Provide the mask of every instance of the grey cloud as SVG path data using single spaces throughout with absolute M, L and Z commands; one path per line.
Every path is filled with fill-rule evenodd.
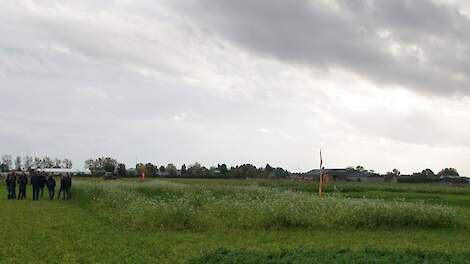
M 443 95 L 470 94 L 468 85 L 470 75 L 468 71 L 470 52 L 466 46 L 469 40 L 470 21 L 455 8 L 430 1 L 389 0 L 355 1 L 337 0 L 334 7 L 319 1 L 299 0 L 300 1 L 262 0 L 255 1 L 247 0 L 235 1 L 225 0 L 192 1 L 192 6 L 177 4 L 173 4 L 174 8 L 208 30 L 224 37 L 253 52 L 291 63 L 324 68 L 337 67 L 344 68 L 370 80 L 381 86 L 402 86 L 418 92 Z M 392 44 L 399 45 L 401 50 L 395 56 L 390 49 Z M 380 32 L 388 32 L 381 38 Z
M 391 166 L 387 161 L 394 158 L 397 144 L 431 146 L 469 146 L 463 132 L 448 136 L 446 128 L 458 129 L 457 123 L 440 123 L 452 115 L 437 115 L 438 109 L 420 113 L 413 109 L 406 115 L 381 107 L 355 113 L 337 101 L 348 100 L 339 88 L 346 83 L 359 94 L 374 99 L 366 90 L 355 89 L 364 84 L 362 78 L 381 84 L 400 84 L 419 91 L 439 93 L 456 92 L 465 94 L 466 66 L 467 49 L 464 40 L 466 19 L 451 8 L 442 8 L 429 1 L 427 5 L 414 3 L 411 10 L 427 8 L 434 16 L 443 15 L 437 22 L 446 24 L 433 26 L 431 19 L 400 18 L 394 15 L 406 6 L 404 2 L 368 1 L 373 5 L 362 5 L 363 1 L 337 3 L 335 8 L 319 2 L 295 1 L 217 1 L 202 0 L 182 7 L 172 1 L 135 1 L 130 4 L 108 1 L 59 2 L 55 1 L 4 1 L 0 14 L 0 150 L 8 153 L 72 157 L 77 167 L 82 167 L 84 160 L 95 155 L 112 155 L 132 166 L 138 161 L 149 161 L 161 164 L 172 162 L 178 164 L 198 161 L 208 165 L 223 162 L 231 164 L 250 162 L 260 166 L 268 163 L 293 169 L 310 169 L 317 160 L 312 156 L 321 145 L 326 146 L 331 166 L 355 165 L 360 160 L 372 160 L 371 166 L 381 169 Z M 411 55 L 391 56 L 385 44 L 392 39 L 403 44 L 417 44 L 429 57 L 429 63 L 422 63 Z M 346 68 L 362 76 L 361 80 L 355 83 L 335 71 L 325 74 L 330 67 Z M 385 137 L 391 139 L 390 145 L 378 146 L 368 153 L 365 148 Z M 377 30 L 390 30 L 389 36 L 384 39 L 377 35 Z M 430 129 L 421 136 L 415 129 Z M 467 107 L 457 108 L 448 111 L 468 111 Z M 467 122 L 467 118 L 458 115 L 457 121 Z M 464 72 L 459 77 L 445 72 Z M 393 154 L 386 156 L 378 155 L 385 150 Z M 389 91 L 370 89 L 383 95 Z M 455 52 L 449 54 L 448 47 L 455 47 Z M 174 9 L 167 10 L 169 2 Z

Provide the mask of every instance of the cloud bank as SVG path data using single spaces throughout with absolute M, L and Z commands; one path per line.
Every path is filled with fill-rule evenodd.
M 111 155 L 131 166 L 138 162 L 189 164 L 198 161 L 207 165 L 221 163 L 283 166 L 293 171 L 304 171 L 318 166 L 318 149 L 322 147 L 326 166 L 341 167 L 360 164 L 383 172 L 396 168 L 409 172 L 427 167 L 435 169 L 452 166 L 469 175 L 468 157 L 470 153 L 468 81 L 469 32 L 468 7 L 460 2 L 391 0 L 363 1 L 320 0 L 316 1 L 244 1 L 213 0 L 189 1 L 26 1 L 4 1 L 0 10 L 0 152 L 16 155 L 46 155 L 72 158 L 76 167 L 82 167 L 85 159 L 100 155 Z

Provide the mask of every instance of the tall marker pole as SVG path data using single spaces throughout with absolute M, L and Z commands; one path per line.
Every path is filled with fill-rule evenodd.
M 323 196 L 323 164 L 321 150 L 320 148 L 320 167 L 319 184 L 319 195 L 321 199 Z

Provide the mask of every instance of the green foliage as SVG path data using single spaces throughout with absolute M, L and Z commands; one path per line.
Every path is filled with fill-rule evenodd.
M 144 167 L 138 169 L 138 171 L 143 168 L 146 176 L 149 177 L 156 177 L 157 175 L 158 170 L 157 166 L 156 166 L 151 163 L 147 163 Z
M 10 170 L 7 164 L 2 164 L 4 163 L 0 164 L 0 172 L 9 172 Z
M 171 163 L 166 166 L 166 170 L 169 174 L 170 177 L 176 177 L 177 175 L 177 169 L 175 165 Z
M 108 172 L 113 173 L 118 165 L 118 163 L 114 158 L 108 157 L 99 157 L 101 158 L 94 159 L 90 159 L 85 161 L 85 168 L 90 170 L 92 174 L 96 175 L 97 174 L 101 174 L 104 172 Z
M 443 169 L 436 175 L 441 176 L 459 176 L 459 174 L 455 168 L 446 168 L 444 169 Z
M 118 164 L 117 173 L 118 177 L 126 177 L 127 175 L 127 170 L 125 164 L 121 163 Z
M 218 164 L 217 168 L 221 175 L 225 175 L 229 172 L 226 164 Z
M 428 169 L 424 169 L 421 173 L 422 176 L 425 177 L 432 177 L 436 176 L 434 172 L 431 169 L 427 168 Z

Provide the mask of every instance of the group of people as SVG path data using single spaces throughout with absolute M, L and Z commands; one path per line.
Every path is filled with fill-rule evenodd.
M 33 200 L 39 200 L 39 197 L 43 197 L 44 192 L 44 188 L 47 187 L 50 201 L 55 195 L 56 181 L 52 175 L 47 175 L 45 172 L 31 171 L 29 173 L 30 178 L 30 182 L 32 186 Z M 8 195 L 8 199 L 16 199 L 21 200 L 26 199 L 26 189 L 28 181 L 28 176 L 24 172 L 18 175 L 16 172 L 12 172 L 7 176 L 5 181 Z M 60 183 L 60 187 L 57 199 L 59 199 L 62 193 L 64 201 L 66 198 L 68 201 L 71 197 L 71 192 L 72 180 L 70 175 L 66 174 L 61 176 Z M 16 185 L 19 185 L 18 191 L 19 191 L 17 196 L 16 192 Z

